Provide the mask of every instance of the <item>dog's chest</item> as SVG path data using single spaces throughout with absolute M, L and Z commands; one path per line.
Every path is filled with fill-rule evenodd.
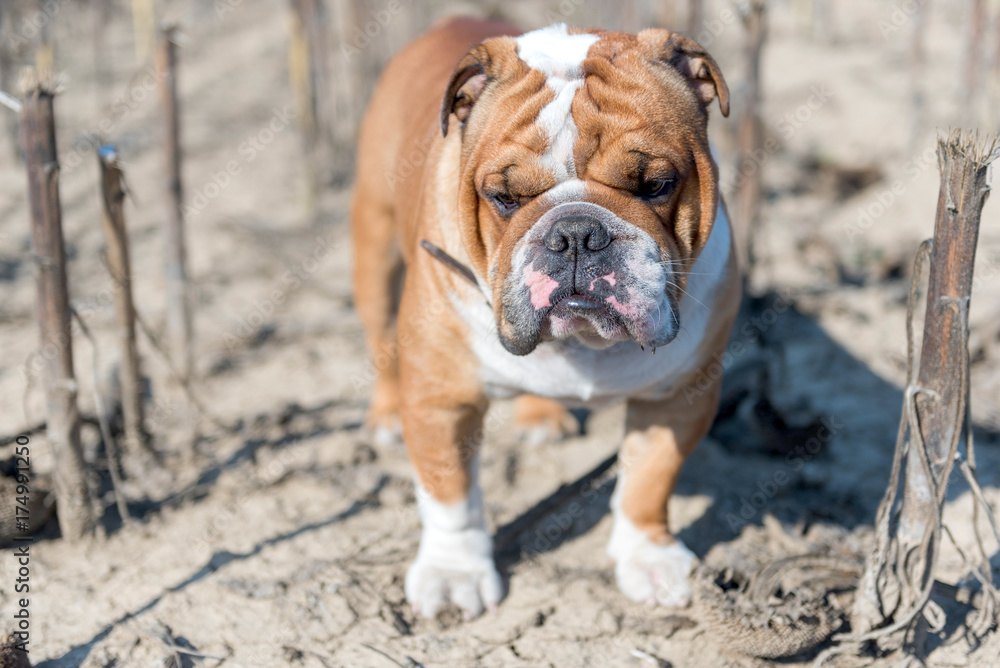
M 500 398 L 522 393 L 528 393 L 560 400 L 572 404 L 593 404 L 626 397 L 653 399 L 662 398 L 683 377 L 694 368 L 698 342 L 691 337 L 679 338 L 653 355 L 649 349 L 644 351 L 633 341 L 621 342 L 603 350 L 591 349 L 576 340 L 543 343 L 531 354 L 521 357 L 512 355 L 502 348 L 498 340 L 481 339 L 473 346 L 481 363 L 481 376 L 487 392 L 491 397 Z

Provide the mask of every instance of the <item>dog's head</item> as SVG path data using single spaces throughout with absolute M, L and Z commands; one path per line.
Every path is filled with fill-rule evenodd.
M 520 36 L 491 38 L 475 47 L 459 62 L 446 90 L 441 112 L 442 133 L 461 132 L 462 150 L 459 213 L 464 244 L 475 270 L 489 285 L 500 338 L 508 352 L 528 355 L 541 341 L 575 336 L 596 347 L 630 338 L 653 348 L 669 343 L 679 331 L 678 309 L 689 270 L 709 237 L 718 205 L 718 171 L 710 152 L 707 134 L 708 106 L 717 96 L 724 116 L 729 114 L 728 90 L 716 62 L 695 42 L 676 33 L 654 28 L 634 34 L 601 31 L 583 32 L 557 25 Z

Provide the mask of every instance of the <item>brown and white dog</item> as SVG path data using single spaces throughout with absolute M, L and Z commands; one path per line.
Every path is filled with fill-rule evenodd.
M 740 301 L 740 281 L 707 133 L 708 107 L 715 97 L 728 115 L 728 90 L 716 62 L 694 41 L 660 28 L 630 34 L 554 26 L 520 35 L 512 25 L 454 18 L 437 26 L 396 55 L 378 84 L 361 132 L 353 216 L 356 303 L 378 371 L 369 421 L 381 437 L 400 428 L 416 472 L 423 531 L 417 557 L 406 575 L 405 594 L 418 613 L 432 617 L 450 600 L 471 617 L 498 604 L 504 592 L 494 562 L 476 471 L 489 399 L 522 394 L 517 412 L 524 427 L 565 425 L 566 407 L 627 400 L 627 422 L 619 475 L 612 501 L 614 525 L 608 548 L 620 588 L 632 600 L 684 606 L 691 596 L 687 578 L 695 557 L 668 529 L 667 504 L 685 459 L 708 430 L 717 409 L 719 384 L 711 364 L 725 346 Z M 716 379 L 709 388 L 691 389 L 694 377 Z

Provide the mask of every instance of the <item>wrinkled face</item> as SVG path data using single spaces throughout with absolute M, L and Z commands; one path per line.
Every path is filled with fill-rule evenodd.
M 568 32 L 564 26 L 555 26 L 516 38 L 497 38 L 480 45 L 474 60 L 486 64 L 457 73 L 445 102 L 463 124 L 460 212 L 465 243 L 477 272 L 488 279 L 501 342 L 512 354 L 528 354 L 542 341 L 574 336 L 597 348 L 630 338 L 653 349 L 671 342 L 679 330 L 678 310 L 689 270 L 708 237 L 718 204 L 717 171 L 708 148 L 706 106 L 718 92 L 725 112 L 729 101 L 715 63 L 692 42 L 658 29 L 638 34 Z

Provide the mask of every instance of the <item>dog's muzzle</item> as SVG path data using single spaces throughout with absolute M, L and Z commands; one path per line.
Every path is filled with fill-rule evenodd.
M 630 338 L 653 347 L 667 344 L 678 332 L 676 311 L 666 293 L 668 271 L 663 264 L 661 250 L 649 235 L 605 208 L 590 202 L 573 202 L 556 206 L 541 217 L 519 242 L 502 294 L 501 341 L 510 352 L 523 355 L 532 351 L 541 340 L 565 338 L 575 334 L 588 343 L 607 345 Z

